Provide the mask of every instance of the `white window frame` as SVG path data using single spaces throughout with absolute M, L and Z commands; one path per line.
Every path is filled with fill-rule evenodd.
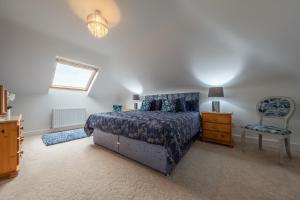
M 98 74 L 100 67 L 93 65 L 88 64 L 73 60 L 61 57 L 56 57 L 55 73 L 54 73 L 50 88 L 55 89 L 74 90 L 79 91 L 83 91 L 88 92 L 90 89 Z M 58 63 L 66 65 L 83 69 L 88 69 L 92 71 L 93 71 L 91 76 L 87 83 L 86 87 L 73 87 L 61 85 L 54 85 L 53 83 L 55 76 L 56 70 L 56 66 Z

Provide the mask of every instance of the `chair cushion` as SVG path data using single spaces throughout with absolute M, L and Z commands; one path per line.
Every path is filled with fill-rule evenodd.
M 256 131 L 261 132 L 263 132 L 275 134 L 286 135 L 291 133 L 292 132 L 286 129 L 273 126 L 268 126 L 253 124 L 249 124 L 245 126 L 242 126 L 242 128 L 243 128 Z

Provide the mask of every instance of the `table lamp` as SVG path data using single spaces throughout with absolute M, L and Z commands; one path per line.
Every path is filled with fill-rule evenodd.
M 132 100 L 137 101 L 141 100 L 140 99 L 140 96 L 138 94 L 134 94 L 132 97 Z M 134 109 L 137 110 L 138 108 L 138 104 L 136 101 L 134 104 Z
M 216 98 L 220 97 L 224 97 L 223 87 L 211 87 L 210 89 L 209 87 L 208 97 L 212 97 Z M 220 101 L 216 100 L 213 100 L 212 103 L 212 112 L 220 112 Z

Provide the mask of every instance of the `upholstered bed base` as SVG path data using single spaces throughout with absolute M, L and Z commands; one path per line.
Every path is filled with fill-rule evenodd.
M 159 145 L 150 144 L 143 141 L 136 140 L 132 139 L 122 136 L 104 132 L 96 128 L 93 133 L 94 144 L 100 145 L 127 157 L 137 161 L 159 171 L 167 175 L 172 171 L 171 167 L 167 165 L 167 160 L 166 151 L 164 147 Z

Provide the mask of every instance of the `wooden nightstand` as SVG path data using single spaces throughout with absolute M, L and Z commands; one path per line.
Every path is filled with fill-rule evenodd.
M 227 113 L 207 112 L 203 112 L 202 115 L 202 125 L 203 129 L 202 138 L 205 141 L 213 142 L 226 145 L 233 147 L 232 132 L 232 113 Z

